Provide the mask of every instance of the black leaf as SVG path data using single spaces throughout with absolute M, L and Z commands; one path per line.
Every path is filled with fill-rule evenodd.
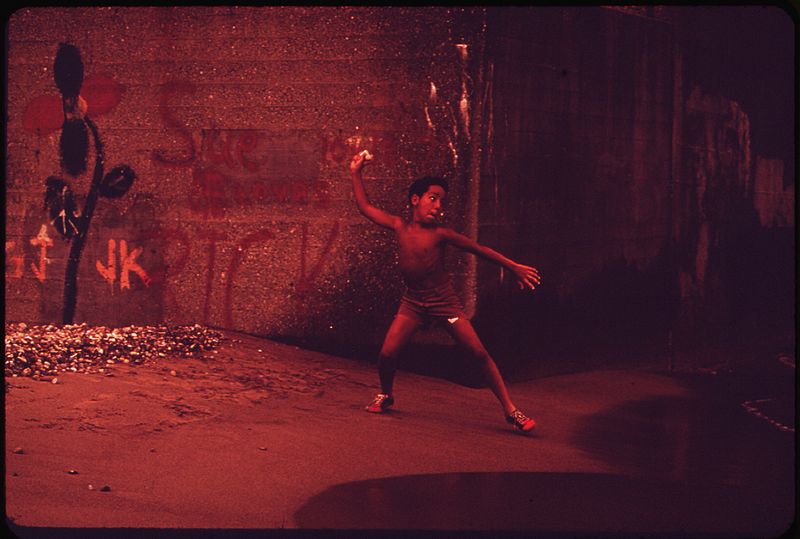
M 52 224 L 57 231 L 68 239 L 79 233 L 80 225 L 79 219 L 76 214 L 76 206 L 73 193 L 70 187 L 63 179 L 53 176 L 46 179 L 45 207 L 48 211 Z
M 61 164 L 63 169 L 70 175 L 75 176 L 85 171 L 87 167 L 88 147 L 89 141 L 87 128 L 83 120 L 77 119 L 68 119 L 63 122 L 60 143 Z
M 83 80 L 84 74 L 84 67 L 79 50 L 75 46 L 61 42 L 58 49 L 54 65 L 54 76 L 56 84 L 65 98 L 75 98 L 79 95 Z
M 119 165 L 107 173 L 103 179 L 99 189 L 100 195 L 109 198 L 120 198 L 129 190 L 136 178 L 135 172 L 127 165 Z
M 44 203 L 45 209 L 49 211 L 52 220 L 61 210 L 61 197 L 63 188 L 69 189 L 68 184 L 61 178 L 54 176 L 52 176 L 47 178 L 45 182 L 46 188 Z

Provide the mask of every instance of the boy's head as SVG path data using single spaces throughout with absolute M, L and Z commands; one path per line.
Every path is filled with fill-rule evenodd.
M 443 216 L 442 209 L 442 204 L 448 190 L 448 184 L 443 178 L 435 177 L 422 177 L 413 182 L 409 189 L 408 199 L 411 206 L 415 221 L 428 225 L 434 225 L 440 222 Z
M 437 185 L 443 188 L 446 194 L 448 191 L 448 182 L 442 178 L 427 176 L 418 179 L 413 182 L 409 188 L 408 195 L 408 201 L 410 205 L 414 205 L 412 199 L 414 195 L 421 197 L 428 191 L 431 185 Z

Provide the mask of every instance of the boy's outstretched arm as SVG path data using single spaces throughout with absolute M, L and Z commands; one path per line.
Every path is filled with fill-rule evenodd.
M 351 176 L 356 203 L 359 210 L 363 215 L 375 223 L 390 229 L 395 229 L 400 225 L 401 221 L 400 217 L 388 213 L 370 204 L 365 191 L 361 172 L 365 162 L 365 156 L 363 152 L 354 156 L 351 161 L 350 166 Z
M 440 232 L 447 242 L 459 248 L 493 262 L 507 269 L 513 273 L 517 279 L 520 288 L 529 288 L 532 290 L 541 283 L 541 276 L 536 268 L 517 263 L 506 257 L 500 253 L 448 228 L 441 228 Z

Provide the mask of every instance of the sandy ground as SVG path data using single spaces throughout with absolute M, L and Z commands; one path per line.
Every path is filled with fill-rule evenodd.
M 6 378 L 5 409 L 6 513 L 10 523 L 26 527 L 196 528 L 277 529 L 303 526 L 295 516 L 307 501 L 334 486 L 349 482 L 411 475 L 475 472 L 532 472 L 598 474 L 637 473 L 575 443 L 575 430 L 590 417 L 638 400 L 686 398 L 690 391 L 671 376 L 646 371 L 585 373 L 510 384 L 511 394 L 517 405 L 538 420 L 536 435 L 521 436 L 503 421 L 501 409 L 488 389 L 473 389 L 439 379 L 401 372 L 396 383 L 397 410 L 379 417 L 362 411 L 376 390 L 377 375 L 372 365 L 228 332 L 219 349 L 192 359 L 173 359 L 137 366 L 115 365 L 108 374 L 62 374 L 56 384 L 21 378 Z

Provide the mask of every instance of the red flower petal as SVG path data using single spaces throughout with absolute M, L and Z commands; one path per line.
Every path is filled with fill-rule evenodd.
M 111 78 L 103 75 L 96 75 L 85 79 L 81 91 L 81 95 L 88 104 L 88 110 L 87 115 L 91 117 L 96 117 L 109 112 L 120 103 L 124 87 Z
M 63 106 L 61 96 L 55 95 L 45 95 L 34 98 L 27 106 L 23 116 L 23 125 L 25 129 L 41 134 L 45 134 L 60 129 L 64 120 Z M 120 103 L 124 87 L 108 76 L 97 75 L 84 79 L 80 95 L 87 102 L 88 108 L 87 116 L 96 117 L 109 112 Z

